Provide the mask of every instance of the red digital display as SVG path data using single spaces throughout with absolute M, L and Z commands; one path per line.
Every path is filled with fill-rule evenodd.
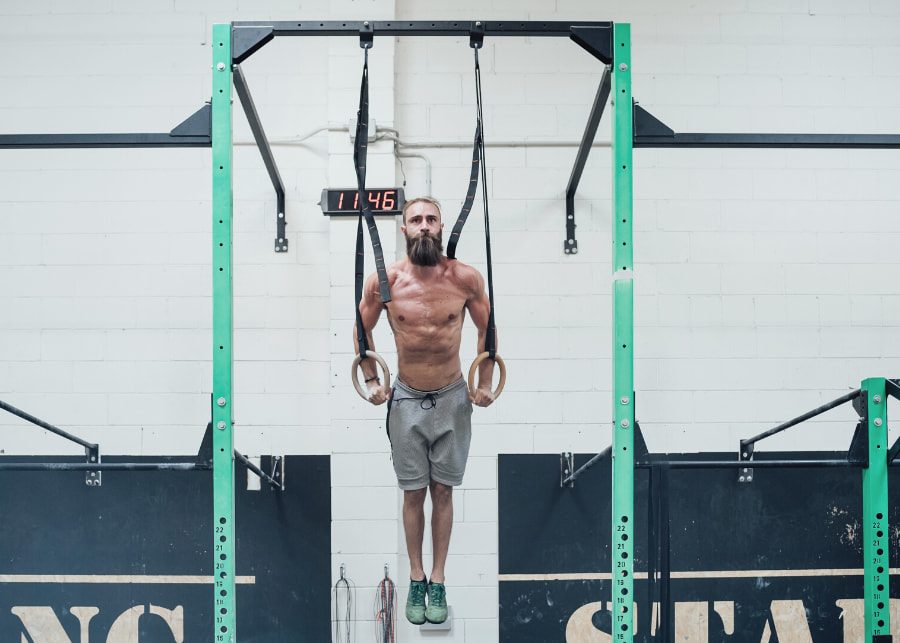
M 350 215 L 358 213 L 359 207 L 359 192 L 356 188 L 338 189 L 326 189 L 323 192 L 321 203 L 324 215 Z M 383 188 L 381 189 L 366 189 L 366 197 L 370 210 L 373 214 L 384 215 L 395 215 L 400 213 L 405 202 L 403 188 Z

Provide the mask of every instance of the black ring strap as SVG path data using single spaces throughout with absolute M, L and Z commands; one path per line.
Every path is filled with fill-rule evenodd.
M 368 134 L 369 102 L 368 71 L 368 47 L 364 47 L 364 63 L 362 75 L 354 145 L 353 159 L 357 178 L 359 211 L 356 246 L 355 277 L 355 301 L 357 337 L 360 354 L 364 356 L 369 347 L 359 308 L 363 295 L 365 272 L 364 264 L 365 254 L 363 235 L 363 219 L 365 219 L 372 245 L 381 299 L 386 304 L 391 300 L 390 289 L 380 240 L 374 217 L 369 206 L 365 189 Z
M 467 194 L 459 216 L 451 233 L 447 246 L 447 257 L 456 260 L 456 248 L 462 231 L 472 207 L 478 186 L 480 173 L 482 189 L 486 252 L 487 281 L 490 309 L 484 348 L 493 360 L 496 355 L 496 333 L 494 311 L 494 303 L 489 215 L 489 201 L 486 188 L 487 184 L 483 130 L 483 117 L 481 81 L 481 74 L 478 53 L 479 45 L 472 44 L 474 53 L 477 115 L 471 172 Z

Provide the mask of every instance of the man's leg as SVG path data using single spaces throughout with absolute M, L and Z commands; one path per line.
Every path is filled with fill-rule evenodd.
M 422 580 L 425 576 L 423 567 L 422 552 L 425 519 L 424 514 L 424 504 L 427 488 L 410 491 L 404 491 L 403 518 L 408 554 L 409 555 L 411 580 Z
M 405 614 L 408 621 L 414 624 L 419 625 L 426 622 L 426 598 L 427 586 L 423 568 L 422 551 L 424 528 L 424 501 L 427 491 L 427 487 L 418 490 L 404 491 L 403 515 L 404 527 L 410 563 L 410 582 L 406 605 Z
M 452 487 L 431 480 L 430 489 L 433 509 L 432 516 L 433 566 L 431 577 L 432 582 L 439 583 L 445 583 L 445 567 L 453 521 Z

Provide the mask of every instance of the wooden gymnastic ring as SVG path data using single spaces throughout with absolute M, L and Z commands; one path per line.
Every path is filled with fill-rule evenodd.
M 357 392 L 363 399 L 368 400 L 370 396 L 368 392 L 359 381 L 357 375 L 358 370 L 363 357 L 358 354 L 354 360 L 351 369 L 351 378 L 354 386 Z M 385 360 L 377 353 L 373 351 L 366 351 L 366 357 L 374 359 L 381 368 L 384 376 L 383 386 L 390 388 L 390 373 L 389 368 Z
M 474 379 L 477 368 L 483 360 L 489 358 L 490 353 L 486 351 L 478 355 L 473 362 L 469 370 L 468 379 L 468 388 L 470 395 L 474 397 L 475 390 Z M 499 397 L 503 390 L 506 380 L 506 369 L 504 361 L 499 354 L 495 354 L 494 361 L 499 366 L 500 372 L 498 386 L 492 393 L 495 401 Z

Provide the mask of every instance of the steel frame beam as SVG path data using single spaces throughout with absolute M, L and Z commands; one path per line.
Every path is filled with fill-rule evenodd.
M 634 148 L 669 148 L 673 147 L 694 148 L 752 148 L 843 149 L 900 149 L 900 135 L 870 134 L 820 134 L 762 133 L 758 134 L 726 133 L 676 133 L 671 138 L 653 137 L 635 137 Z
M 78 148 L 150 148 L 173 147 L 210 147 L 209 138 L 200 136 L 188 137 L 177 137 L 164 133 L 109 133 L 107 134 L 17 134 L 0 135 L 0 149 L 55 149 Z
M 862 474 L 863 506 L 863 546 L 864 570 L 865 638 L 866 642 L 889 641 L 891 637 L 890 618 L 890 585 L 888 502 L 888 451 L 886 387 L 884 378 L 870 378 L 863 381 L 861 388 L 865 395 L 866 405 L 864 418 L 868 426 L 868 467 L 864 468 Z
M 633 144 L 635 148 L 664 148 L 675 147 L 698 148 L 771 148 L 788 149 L 792 148 L 833 149 L 893 149 L 900 148 L 900 134 L 813 134 L 791 133 L 677 133 L 639 105 L 634 105 L 634 139 Z
M 461 21 L 322 21 L 288 22 L 242 21 L 232 23 L 232 63 L 237 66 L 277 36 L 356 36 L 370 44 L 376 35 L 391 36 L 466 36 L 480 40 L 486 36 L 568 37 L 606 65 L 598 89 L 578 152 L 566 192 L 566 237 L 564 241 L 564 254 L 577 254 L 577 241 L 575 233 L 574 199 L 610 90 L 610 76 L 608 66 L 612 59 L 612 42 L 613 22 Z M 279 199 L 277 238 L 275 244 L 276 253 L 288 250 L 284 230 L 283 189 L 266 139 L 239 67 L 235 67 L 235 84 L 262 155 Z
M 0 470 L 29 471 L 158 471 L 162 470 L 169 471 L 187 471 L 208 470 L 212 468 L 210 463 L 196 462 L 115 462 L 85 463 L 81 462 L 1 462 Z
M 96 133 L 74 134 L 0 134 L 0 149 L 55 149 L 78 148 L 148 148 L 171 147 L 211 147 L 209 105 L 205 105 L 167 133 Z
M 249 470 L 262 480 L 266 481 L 272 487 L 283 491 L 283 487 L 282 483 L 263 471 L 245 456 L 236 450 L 234 450 L 234 454 L 237 461 L 239 461 Z
M 611 83 L 610 66 L 605 65 L 583 136 L 577 153 L 566 191 L 566 238 L 564 242 L 564 254 L 576 254 L 578 249 L 575 231 L 575 195 L 586 163 L 593 144 L 600 121 L 611 90 Z
M 44 429 L 75 443 L 83 447 L 87 450 L 93 449 L 97 449 L 99 445 L 90 442 L 72 434 L 5 402 L 0 399 L 0 409 L 18 417 L 34 425 Z
M 212 38 L 213 59 L 212 70 L 212 178 L 213 352 L 213 403 L 212 407 L 213 459 L 213 493 L 214 611 L 214 643 L 232 643 L 236 641 L 235 561 L 235 519 L 234 514 L 235 482 L 233 423 L 233 200 L 233 143 L 231 25 L 227 22 L 213 25 Z
M 249 88 L 240 65 L 236 63 L 233 67 L 233 75 L 234 85 L 260 153 L 276 194 L 276 238 L 274 243 L 275 253 L 288 252 L 288 241 L 286 237 L 285 192 L 282 180 L 270 145 L 265 133 Z
M 468 36 L 476 24 L 483 26 L 484 36 L 497 37 L 511 36 L 516 37 L 571 37 L 573 28 L 596 28 L 612 32 L 613 23 L 609 21 L 461 21 L 365 21 L 311 20 L 302 22 L 282 21 L 237 21 L 232 24 L 235 29 L 252 28 L 261 30 L 264 35 L 270 28 L 273 36 L 358 36 L 361 30 L 370 30 L 375 36 Z
M 861 390 L 857 389 L 849 393 L 781 424 L 764 432 L 747 439 L 741 439 L 739 445 L 742 451 L 746 446 L 754 444 L 766 438 L 798 425 L 806 421 L 849 402 L 854 400 L 860 396 Z
M 630 24 L 615 23 L 613 46 L 615 54 L 612 77 L 613 246 L 613 368 L 612 493 L 611 557 L 612 561 L 612 604 L 613 640 L 619 643 L 632 643 L 634 629 L 634 585 L 633 581 L 634 553 L 634 417 L 633 288 L 632 214 L 633 210 L 631 60 Z

